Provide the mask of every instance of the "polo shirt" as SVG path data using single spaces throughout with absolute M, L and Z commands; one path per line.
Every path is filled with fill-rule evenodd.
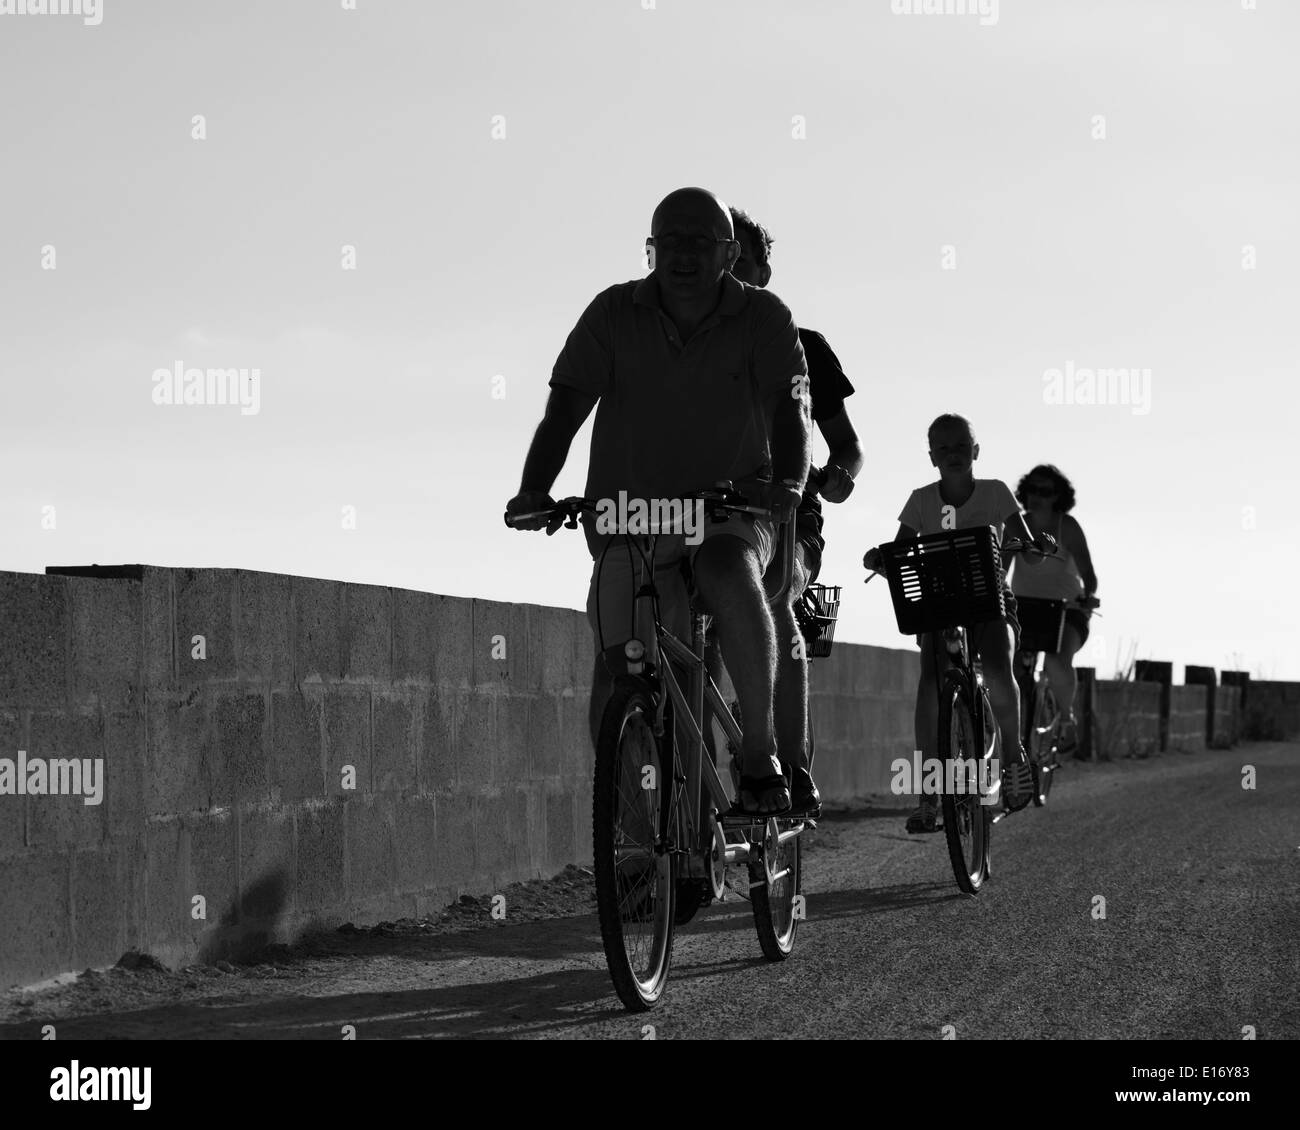
M 572 330 L 555 364 L 549 385 L 567 387 L 597 398 L 585 493 L 588 497 L 616 499 L 622 490 L 632 499 L 675 499 L 724 479 L 735 481 L 771 475 L 770 424 L 781 397 L 790 397 L 794 378 L 807 376 L 807 366 L 792 313 L 775 294 L 744 284 L 724 273 L 720 303 L 687 341 L 681 341 L 674 323 L 661 307 L 658 284 L 653 274 L 610 287 L 595 297 Z M 585 522 L 589 547 L 596 555 L 606 542 Z

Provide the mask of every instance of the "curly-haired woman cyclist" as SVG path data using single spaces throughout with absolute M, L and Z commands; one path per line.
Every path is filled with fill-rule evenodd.
M 1037 537 L 1049 533 L 1059 545 L 1058 556 L 1045 558 L 1036 568 L 1022 570 L 1018 561 L 1009 579 L 1012 592 L 1018 597 L 1073 601 L 1092 596 L 1098 586 L 1087 542 L 1081 526 L 1069 513 L 1075 505 L 1075 491 L 1069 479 L 1054 465 L 1040 463 L 1021 479 L 1014 495 L 1023 508 L 1030 531 Z M 1044 666 L 1056 700 L 1067 714 L 1062 726 L 1061 753 L 1068 753 L 1077 747 L 1077 727 L 1072 708 L 1077 682 L 1072 660 L 1088 638 L 1090 612 L 1073 605 L 1067 612 L 1060 652 L 1045 655 Z

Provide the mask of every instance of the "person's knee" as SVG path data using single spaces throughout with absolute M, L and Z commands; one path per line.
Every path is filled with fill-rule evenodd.
M 728 602 L 746 603 L 760 598 L 758 559 L 756 550 L 741 538 L 729 536 L 718 536 L 704 541 L 691 564 L 703 609 L 716 615 L 718 607 Z

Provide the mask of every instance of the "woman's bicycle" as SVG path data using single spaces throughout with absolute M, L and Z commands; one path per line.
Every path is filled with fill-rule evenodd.
M 939 701 L 938 755 L 943 767 L 941 803 L 944 830 L 954 875 L 960 890 L 975 896 L 991 875 L 990 848 L 992 826 L 1007 812 L 994 813 L 1001 797 L 1001 735 L 986 688 L 977 652 L 970 645 L 967 628 L 1005 616 L 1004 575 L 1000 556 L 1035 547 L 1011 538 L 1000 547 L 990 526 L 954 530 L 879 546 L 900 632 L 909 635 L 929 635 L 936 649 Z
M 1023 740 L 1034 774 L 1034 804 L 1040 807 L 1046 804 L 1053 783 L 1055 771 L 1060 768 L 1059 752 L 1063 714 L 1056 699 L 1044 667 L 1038 666 L 1039 655 L 1056 654 L 1060 649 L 1068 610 L 1072 608 L 1094 610 L 1101 604 L 1094 596 L 1071 601 L 1017 597 L 1017 617 L 1021 626 L 1020 646 L 1016 659 L 1017 680 L 1021 690 Z
M 741 769 L 733 757 L 729 783 L 719 775 L 705 737 L 716 720 L 733 751 L 742 748 L 742 729 L 705 669 L 706 616 L 691 603 L 689 645 L 677 638 L 660 620 L 654 568 L 654 533 L 636 546 L 650 579 L 634 595 L 637 636 L 624 645 L 626 672 L 618 674 L 603 714 L 596 748 L 593 802 L 593 850 L 599 921 L 607 964 L 618 996 L 630 1011 L 644 1011 L 659 1002 L 668 981 L 675 925 L 688 919 L 707 898 L 722 899 L 728 887 L 728 866 L 744 865 L 746 877 L 741 893 L 749 898 L 762 953 L 776 962 L 790 955 L 803 912 L 801 835 L 816 823 L 803 815 L 749 815 L 734 811 Z M 709 519 L 745 514 L 767 517 L 771 512 L 749 504 L 728 482 L 688 497 L 702 500 Z M 783 529 L 781 570 L 766 594 L 774 601 L 789 591 L 796 535 L 792 522 Z M 514 522 L 548 516 L 576 529 L 578 515 L 596 509 L 592 500 L 569 497 L 544 513 L 515 516 Z

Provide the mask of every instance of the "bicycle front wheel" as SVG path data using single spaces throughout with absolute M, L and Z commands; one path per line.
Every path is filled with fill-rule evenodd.
M 941 759 L 946 770 L 942 802 L 944 828 L 952 866 L 959 888 L 970 895 L 978 894 L 986 877 L 988 828 L 979 780 L 984 752 L 981 739 L 977 738 L 972 704 L 965 688 L 957 683 L 948 683 L 941 699 L 939 739 Z
M 617 683 L 604 713 L 596 751 L 593 804 L 593 851 L 599 922 L 608 968 L 618 996 L 629 1011 L 645 1011 L 657 1003 L 666 985 L 671 962 L 675 905 L 675 884 L 669 844 L 676 833 L 675 820 L 665 818 L 671 812 L 672 776 L 667 754 L 653 732 L 654 704 L 648 689 L 638 681 L 624 680 Z

